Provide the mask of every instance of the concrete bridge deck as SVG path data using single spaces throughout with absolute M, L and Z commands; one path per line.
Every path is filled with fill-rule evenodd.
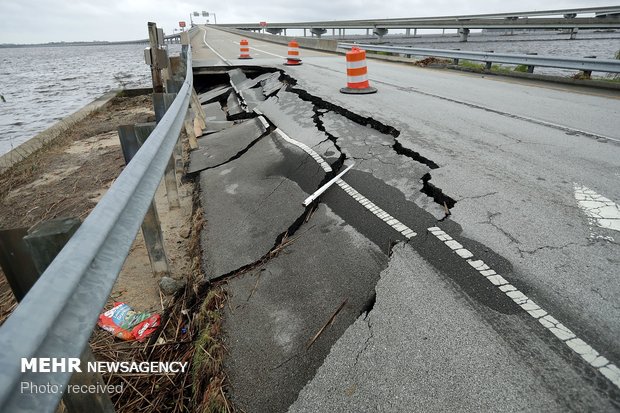
M 302 66 L 283 66 L 286 47 L 250 39 L 252 60 L 238 60 L 240 36 L 208 28 L 191 38 L 195 67 L 255 67 L 259 82 L 248 81 L 236 71 L 229 75 L 249 104 L 261 112 L 270 125 L 255 132 L 230 132 L 236 138 L 215 142 L 203 137 L 205 152 L 225 150 L 234 155 L 201 171 L 203 202 L 210 228 L 205 236 L 206 264 L 212 278 L 228 277 L 240 268 L 257 267 L 229 280 L 232 307 L 225 321 L 230 357 L 228 364 L 234 402 L 245 411 L 554 411 L 614 411 L 620 407 L 620 346 L 620 246 L 620 185 L 620 95 L 612 92 L 427 69 L 369 59 L 369 82 L 380 91 L 372 95 L 345 95 L 338 92 L 346 83 L 344 56 L 302 49 Z M 355 161 L 354 169 L 322 197 L 317 209 L 305 210 L 300 203 L 331 175 L 317 160 L 317 156 L 335 169 Z M 310 340 L 335 313 L 332 325 L 309 347 Z M 279 245 L 283 246 L 282 253 L 268 255 Z

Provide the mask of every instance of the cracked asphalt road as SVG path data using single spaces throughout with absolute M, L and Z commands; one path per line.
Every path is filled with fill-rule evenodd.
M 321 351 L 335 343 L 324 363 L 319 356 L 304 366 L 304 373 L 270 411 L 282 411 L 310 377 L 292 411 L 439 411 L 443 410 L 554 411 L 607 411 L 619 408 L 619 372 L 602 374 L 569 349 L 566 338 L 559 340 L 477 273 L 457 254 L 424 233 L 428 227 L 438 226 L 574 332 L 579 337 L 616 365 L 620 360 L 619 248 L 617 231 L 600 225 L 580 208 L 577 188 L 591 188 L 611 203 L 620 201 L 620 147 L 604 137 L 620 138 L 617 119 L 620 114 L 619 96 L 584 90 L 406 67 L 386 62 L 369 61 L 370 78 L 380 93 L 368 96 L 348 96 L 337 93 L 345 81 L 343 59 L 314 52 L 302 56 L 303 66 L 285 68 L 279 59 L 263 52 L 285 55 L 285 47 L 251 40 L 259 55 L 252 63 L 279 69 L 284 89 L 261 83 L 266 101 L 252 103 L 277 127 L 314 150 L 337 170 L 348 160 L 356 160 L 356 167 L 343 178 L 355 189 L 419 234 L 392 255 L 377 287 L 378 295 L 367 319 L 360 316 L 342 336 L 331 334 Z M 273 191 L 282 193 L 271 208 L 262 210 L 265 228 L 274 229 L 260 243 L 262 232 L 239 234 L 215 225 L 209 229 L 223 244 L 208 257 L 205 265 L 256 250 L 250 257 L 212 272 L 216 278 L 254 261 L 274 247 L 274 237 L 292 224 L 303 210 L 295 200 L 314 191 L 325 175 L 317 165 L 301 174 L 292 173 L 291 153 L 300 151 L 272 136 L 271 152 L 291 163 L 275 175 L 286 178 L 287 188 L 250 183 L 237 205 L 241 213 Z M 404 238 L 337 187 L 327 192 L 320 201 L 359 236 L 387 254 L 391 244 Z M 203 188 L 225 189 L 257 176 L 243 155 L 222 170 L 242 165 L 248 172 L 235 178 L 203 178 Z M 238 36 L 209 29 L 207 37 L 220 56 L 235 64 Z M 321 246 L 325 260 L 339 262 L 341 244 Z M 204 200 L 209 221 L 224 220 L 231 209 L 209 210 L 209 194 Z M 193 38 L 195 54 L 209 56 L 197 37 Z M 298 272 L 313 273 L 300 255 Z M 338 302 L 323 306 L 325 319 Z M 369 321 L 374 325 L 373 341 L 367 334 Z M 250 410 L 259 411 L 269 406 L 268 400 Z M 267 145 L 261 140 L 248 153 Z M 252 377 L 257 380 L 263 376 L 258 368 Z M 424 194 L 422 176 L 429 175 Z M 305 323 L 298 331 L 313 330 Z M 296 164 L 314 161 L 308 156 Z M 267 265 L 278 265 L 278 256 Z M 276 162 L 265 156 L 265 164 Z M 237 363 L 238 374 L 245 366 Z

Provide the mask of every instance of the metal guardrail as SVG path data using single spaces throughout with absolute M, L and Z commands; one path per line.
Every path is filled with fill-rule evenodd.
M 339 43 L 337 48 L 346 49 L 350 49 L 353 47 L 358 47 L 368 51 L 386 52 L 400 54 L 420 56 L 428 56 L 455 59 L 459 59 L 475 61 L 500 63 L 520 65 L 548 67 L 589 71 L 620 73 L 620 60 L 612 59 L 579 58 L 567 57 L 543 56 L 534 55 L 480 52 L 435 49 L 392 46 L 386 46 L 367 44 L 343 43 Z
M 106 302 L 161 180 L 179 136 L 189 105 L 193 83 L 191 51 L 188 45 L 186 78 L 176 98 L 151 135 L 66 245 L 6 321 L 0 328 L 0 412 L 54 412 L 62 394 L 58 392 L 46 392 L 35 394 L 22 394 L 19 384 L 27 382 L 38 386 L 57 385 L 64 390 L 71 376 L 71 372 L 21 372 L 21 358 L 79 358 L 86 347 L 99 314 Z

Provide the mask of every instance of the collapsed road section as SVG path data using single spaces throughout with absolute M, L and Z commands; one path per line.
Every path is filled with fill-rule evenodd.
M 236 408 L 245 411 L 326 411 L 399 410 L 415 404 L 417 410 L 435 410 L 441 406 L 466 406 L 470 409 L 498 409 L 495 394 L 501 393 L 505 411 L 540 410 L 611 410 L 619 404 L 618 388 L 602 370 L 595 368 L 522 310 L 521 306 L 487 280 L 465 259 L 475 255 L 513 284 L 520 285 L 510 262 L 485 245 L 463 236 L 461 226 L 448 218 L 456 200 L 431 183 L 432 171 L 442 166 L 406 146 L 398 129 L 323 100 L 299 88 L 291 77 L 273 69 L 247 68 L 224 71 L 214 76 L 198 74 L 195 83 L 207 117 L 207 133 L 198 139 L 198 148 L 191 155 L 189 170 L 200 182 L 202 207 L 208 224 L 202 234 L 204 272 L 211 281 L 224 284 L 229 296 L 223 315 L 229 395 Z M 302 202 L 352 160 L 357 165 L 319 199 L 305 208 Z M 435 228 L 439 220 L 445 232 L 459 237 L 457 241 L 434 236 L 426 229 Z

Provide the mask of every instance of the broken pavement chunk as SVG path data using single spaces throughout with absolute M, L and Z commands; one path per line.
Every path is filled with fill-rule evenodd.
M 195 173 L 224 163 L 246 149 L 261 136 L 265 133 L 265 128 L 257 118 L 233 126 L 229 128 L 198 139 L 198 148 L 190 153 L 190 161 L 188 173 Z
M 210 103 L 203 106 L 206 116 L 207 127 L 209 122 L 210 121 L 226 121 L 226 115 L 224 111 L 223 111 L 219 102 Z
M 236 118 L 240 115 L 244 114 L 246 112 L 242 108 L 238 99 L 235 93 L 231 93 L 228 97 L 227 102 L 227 108 L 228 116 L 231 120 Z
M 198 96 L 200 104 L 206 104 L 211 103 L 217 100 L 222 96 L 230 92 L 232 88 L 229 86 L 222 86 L 213 89 L 204 93 L 202 93 Z

